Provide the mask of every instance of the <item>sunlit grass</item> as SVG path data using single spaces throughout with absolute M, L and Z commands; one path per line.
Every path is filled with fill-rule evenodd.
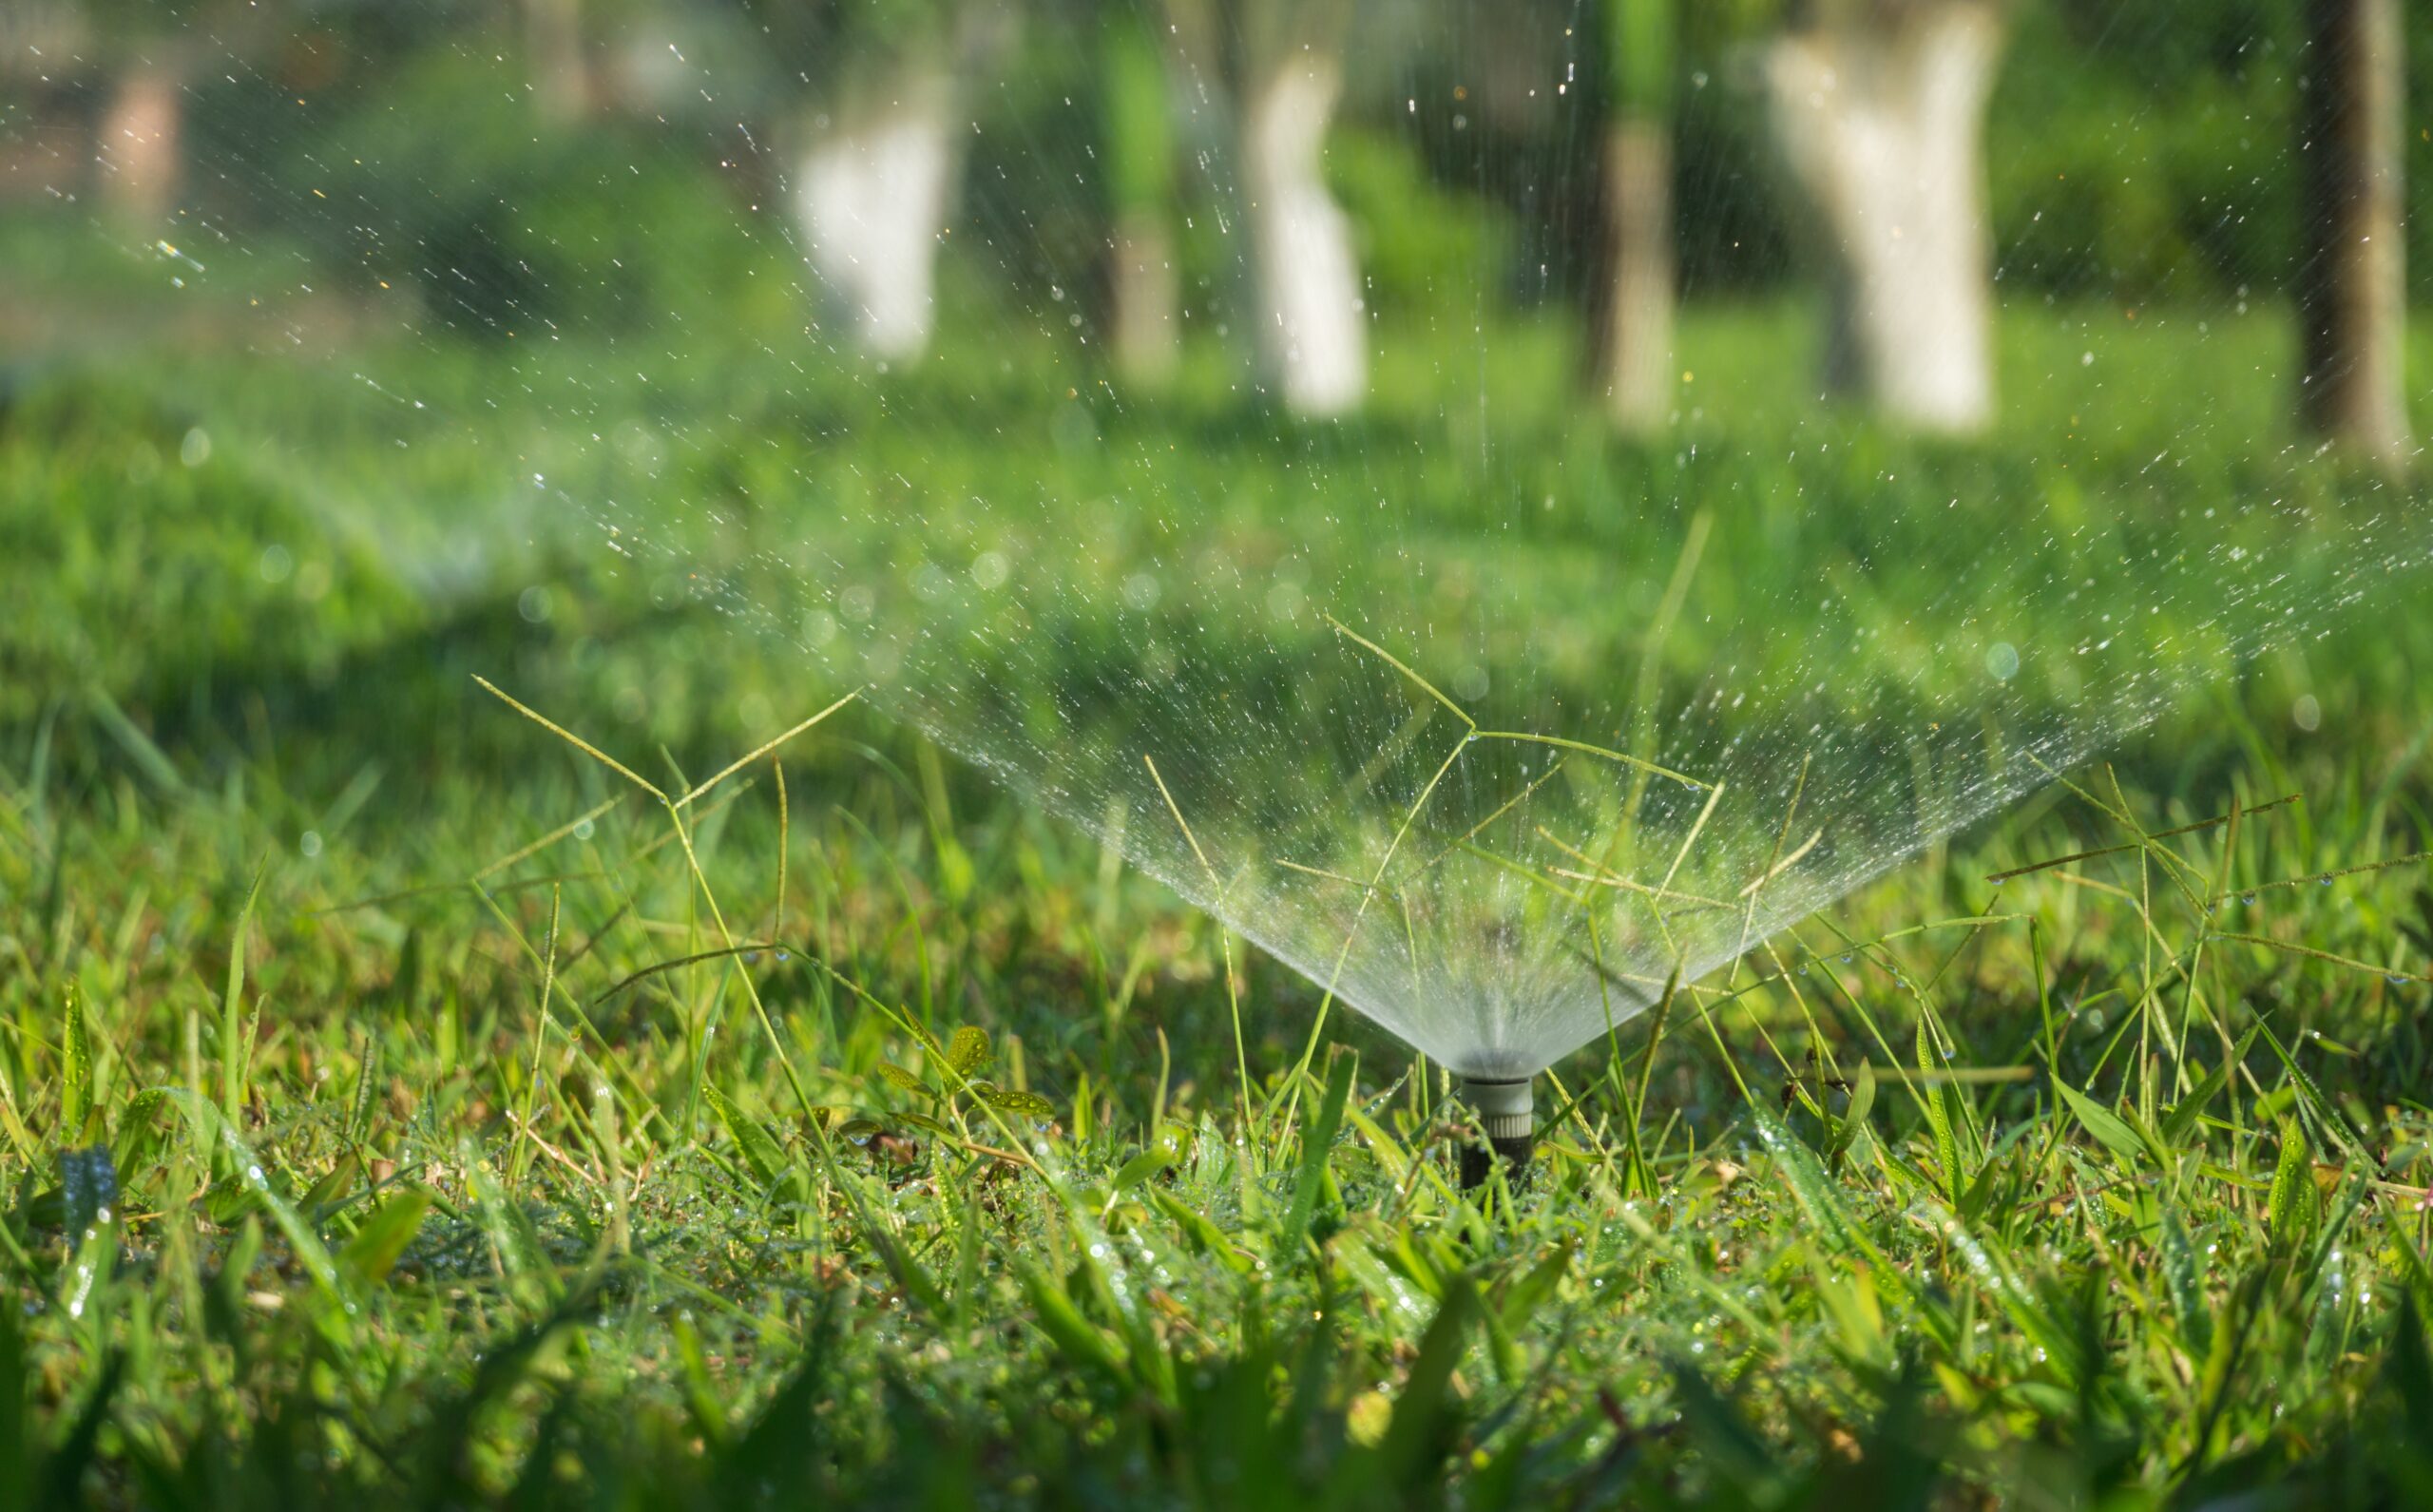
M 1385 1043 L 1301 1071 L 1291 1047 L 1308 998 L 1255 966 L 1241 986 L 1253 1113 L 1308 1077 L 1309 1119 L 1245 1129 L 1217 939 L 1009 810 L 955 824 L 969 882 L 942 887 L 931 798 L 815 726 L 712 779 L 630 782 L 469 690 L 520 750 L 501 805 L 458 776 L 438 790 L 448 830 L 489 847 L 408 868 L 442 887 L 398 897 L 394 863 L 329 841 L 310 859 L 278 846 L 254 897 L 263 816 L 190 783 L 73 784 L 10 763 L 0 861 L 15 909 L 6 986 L 9 1160 L 25 1178 L 5 1261 L 27 1309 L 11 1348 L 49 1472 L 265 1493 L 275 1470 L 314 1497 L 489 1499 L 575 1472 L 651 1497 L 843 1495 L 1061 1497 L 1094 1480 L 1221 1504 L 1236 1485 L 1352 1505 L 1445 1496 L 1493 1505 L 1672 1487 L 1743 1504 L 1829 1503 L 1892 1464 L 1986 1486 L 2121 1479 L 2158 1494 L 2291 1470 L 2358 1432 L 2361 1474 L 2404 1475 L 2410 1441 L 2382 1434 L 2432 1279 L 2423 1267 L 2425 877 L 2387 803 L 2315 763 L 2324 794 L 2213 816 L 2155 811 L 2099 774 L 2039 820 L 1977 839 L 1778 939 L 1739 982 L 1691 983 L 1652 1037 L 1599 1044 L 1565 1065 L 1534 1185 L 1485 1211 L 1452 1190 L 1460 1105 Z M 700 802 L 605 805 L 585 773 Z M 1981 916 L 1931 923 L 1956 894 Z M 1276 1388 L 1257 1361 L 1299 1361 Z
M 1632 983 L 1663 1005 L 1554 1067 L 1535 1183 L 1475 1202 L 1455 1189 L 1466 1118 L 1442 1074 L 1342 1014 L 1307 1055 L 1320 994 L 1133 872 L 1117 851 L 993 792 L 823 681 L 684 602 L 606 585 L 545 550 L 430 595 L 233 447 L 187 467 L 188 413 L 92 382 L 35 393 L 0 424 L 1 519 L 20 611 L 0 635 L 0 1384 L 26 1403 L 25 1501 L 92 1489 L 146 1504 L 701 1502 L 1593 1505 L 1698 1495 L 1724 1505 L 1872 1505 L 1905 1475 L 1971 1497 L 2189 1503 L 2274 1479 L 2340 1477 L 2404 1502 L 2426 1437 L 2427 965 L 2433 958 L 2422 640 L 2413 617 L 2275 648 L 2237 684 L 2205 684 L 2110 770 L 2082 773 L 1699 981 Z M 1921 509 L 1971 473 L 1999 494 L 2096 464 L 2136 478 L 2139 419 L 2116 406 L 2079 453 L 2009 435 L 1980 452 L 1907 452 L 1860 428 L 1800 482 L 1917 475 Z M 1673 627 L 1637 664 L 1652 687 L 1703 653 L 1657 572 L 1613 616 Z M 2239 481 L 2219 456 L 2195 455 L 2164 495 L 2174 507 Z M 1753 563 L 1763 515 L 1717 519 L 1706 553 Z M 615 762 L 615 770 L 480 692 L 476 673 Z M 1640 876 L 1573 836 L 1580 888 Z M 2006 361 L 2078 360 L 2058 319 Z M 1598 443 L 1610 476 L 1692 476 Z M 1791 821 L 1758 887 L 1806 834 Z

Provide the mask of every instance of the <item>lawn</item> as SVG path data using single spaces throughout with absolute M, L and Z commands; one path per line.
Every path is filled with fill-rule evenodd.
M 26 376 L 0 410 L 0 1106 L 2 1308 L 0 1469 L 33 1504 L 766 1505 L 2193 1505 L 2270 1483 L 2293 1504 L 2411 1503 L 2433 1483 L 2425 1007 L 2433 999 L 2430 626 L 2391 592 L 2226 657 L 2202 601 L 2168 600 L 2191 641 L 2162 698 L 2079 721 L 2117 748 L 1807 919 L 1555 1068 L 1540 1158 L 1523 1187 L 1465 1197 L 1451 1178 L 1468 1122 L 1440 1071 L 1338 1010 L 1310 1050 L 1321 993 L 1141 873 L 1122 847 L 971 768 L 950 699 L 861 699 L 799 731 L 866 671 L 808 657 L 799 543 L 870 572 L 1092 530 L 1119 544 L 1042 597 L 1064 617 L 1001 679 L 1103 694 L 1174 643 L 1299 666 L 1321 623 L 1246 628 L 1205 585 L 1173 582 L 1147 623 L 1118 614 L 1132 554 L 1303 552 L 1303 577 L 1390 622 L 1410 598 L 1351 524 L 1300 527 L 1304 501 L 1394 495 L 1402 543 L 1448 566 L 1517 499 L 1560 501 L 1498 564 L 1568 629 L 1485 640 L 1486 682 L 1523 705 L 1616 705 L 1698 507 L 1714 529 L 1683 628 L 1652 656 L 1665 700 L 1692 699 L 1745 625 L 1853 546 L 1885 551 L 1837 622 L 1893 634 L 1967 569 L 1961 597 L 2251 530 L 2299 546 L 2280 593 L 2308 604 L 2346 581 L 2319 533 L 2205 511 L 2269 498 L 2323 517 L 2391 495 L 2277 437 L 2281 323 L 2223 331 L 2103 309 L 2019 314 L 2004 327 L 2005 424 L 1983 446 L 1939 447 L 1798 421 L 1807 323 L 1767 308 L 1710 313 L 1684 333 L 1689 384 L 1780 404 L 1686 415 L 1662 448 L 1611 444 L 1566 407 L 1553 333 L 1412 337 L 1354 432 L 1279 434 L 1208 368 L 1158 406 L 1080 405 L 1074 423 L 1006 437 L 987 416 L 1030 414 L 1063 351 L 949 352 L 896 386 L 791 380 L 776 354 L 700 353 L 623 394 L 590 352 L 516 354 L 534 410 L 494 417 L 439 403 L 403 457 L 342 369 L 436 399 L 495 391 L 496 346 L 92 362 Z M 581 495 L 658 505 L 672 563 L 711 565 L 715 593 L 602 552 L 594 516 L 497 492 L 495 459 L 577 382 L 612 421 L 661 407 L 689 422 L 530 463 Z M 943 510 L 908 541 L 890 476 L 925 500 L 966 499 L 1012 476 L 1044 485 L 977 517 Z M 2078 521 L 2048 560 L 1983 561 L 2006 509 Z M 1125 488 L 1164 456 L 1163 496 L 1195 502 L 1187 548 L 1160 546 Z M 1438 409 L 1445 363 L 1466 358 L 1500 400 L 1484 417 Z M 1158 713 L 1102 697 L 1083 720 L 1105 754 Z M 1606 593 L 1599 554 L 1662 563 Z M 2106 611 L 2050 603 L 2057 637 Z

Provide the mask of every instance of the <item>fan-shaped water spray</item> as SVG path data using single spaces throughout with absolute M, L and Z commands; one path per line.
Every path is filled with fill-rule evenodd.
M 383 74 L 389 33 L 443 26 L 445 6 L 410 3 L 379 25 L 314 10 L 278 46 L 198 14 L 168 24 L 197 111 L 192 203 L 93 217 L 99 236 L 258 358 L 248 390 L 181 388 L 172 358 L 152 370 L 219 437 L 442 585 L 551 536 L 597 537 L 606 576 L 729 615 L 744 645 L 782 647 L 815 698 L 848 686 L 1082 826 L 1439 1063 L 1481 1083 L 1519 1082 L 1647 1007 L 1676 972 L 1694 981 L 2261 654 L 2294 651 L 2341 617 L 2421 594 L 2428 530 L 2401 488 L 2334 464 L 2213 382 L 2226 366 L 2283 360 L 2235 195 L 2204 236 L 2132 278 L 2111 245 L 2053 243 L 2044 216 L 2088 213 L 2029 129 L 2047 81 L 2025 77 L 1969 155 L 2000 48 L 1993 9 L 1953 0 L 1908 8 L 1951 32 L 1869 40 L 1885 20 L 1672 39 L 1616 30 L 1626 7 L 871 7 L 668 3 L 599 8 L 561 77 L 536 32 L 450 39 L 412 76 Z M 1706 278 L 1779 280 L 1649 337 L 1593 286 L 1634 235 L 1649 121 L 1661 117 L 1702 152 L 1667 178 Z M 2118 72 L 2167 18 L 2075 40 L 2036 33 L 2035 67 Z M 455 152 L 449 118 L 527 113 L 533 151 L 502 165 Z M 1793 244 L 1834 293 L 1827 335 L 1780 303 L 1799 258 L 1742 251 L 1734 235 Z M 1819 365 L 1871 391 L 1890 419 L 1819 401 Z M 1934 432 L 1990 424 L 2029 440 L 1998 455 Z M 2131 89 L 2080 105 L 2080 120 L 2136 130 Z M 1894 156 L 1890 198 L 1849 131 Z M 1567 392 L 1588 358 L 1601 387 L 1584 406 Z

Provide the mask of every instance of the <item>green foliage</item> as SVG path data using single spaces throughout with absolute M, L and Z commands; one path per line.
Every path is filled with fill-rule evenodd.
M 690 163 L 668 153 L 638 124 L 605 121 L 536 131 L 521 58 L 433 48 L 385 73 L 316 130 L 272 137 L 289 152 L 276 176 L 288 194 L 320 194 L 355 208 L 349 216 L 291 215 L 276 231 L 310 237 L 314 253 L 366 297 L 385 287 L 416 289 L 434 321 L 457 333 L 489 340 L 539 340 L 575 317 L 609 333 L 686 318 L 785 320 L 795 312 L 788 291 L 795 258 L 758 239 L 770 230 Z
M 892 61 L 908 57 L 950 62 L 956 40 L 952 31 L 965 13 L 959 0 L 723 0 L 743 17 L 753 40 L 789 81 L 811 81 L 832 105 L 864 89 L 884 93 L 886 69 Z
M 2033 287 L 2137 300 L 2281 286 L 2295 252 L 2296 175 L 2305 160 L 2293 152 L 2295 5 L 2172 4 L 2134 47 L 2101 47 L 2113 14 L 2075 3 L 2021 8 L 1988 122 L 1989 199 L 2006 277 Z
M 1172 213 L 1176 175 L 1176 144 L 1169 105 L 1166 67 L 1154 34 L 1124 7 L 1115 7 L 1101 23 L 1102 142 L 1110 203 L 1117 212 L 1166 217 Z
M 1479 290 L 1500 282 L 1514 240 L 1513 228 L 1489 214 L 1484 197 L 1429 180 L 1422 163 L 1397 140 L 1373 130 L 1348 125 L 1331 134 L 1326 150 L 1326 175 L 1355 227 L 1365 300 L 1380 313 L 1407 315 L 1459 307 Z
M 1597 18 L 1606 42 L 1611 93 L 1619 113 L 1666 120 L 1672 112 L 1680 74 L 1675 0 L 1602 0 Z
M 328 685 L 345 657 L 424 621 L 427 612 L 377 561 L 368 543 L 321 529 L 293 499 L 214 454 L 209 432 L 112 385 L 73 385 L 41 390 L 0 408 L 0 558 L 14 564 L 10 628 L 0 640 L 0 718 L 19 723 L 37 717 L 45 702 L 97 686 L 144 701 L 182 689 L 189 698 L 213 686 L 215 668 L 282 662 L 292 671 L 291 690 Z

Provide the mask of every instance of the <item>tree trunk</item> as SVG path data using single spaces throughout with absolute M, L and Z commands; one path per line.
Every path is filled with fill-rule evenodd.
M 1175 145 L 1164 52 L 1147 26 L 1128 11 L 1117 10 L 1100 20 L 1099 53 L 1102 113 L 1098 157 L 1105 181 L 1109 226 L 1107 282 L 1108 327 L 1115 367 L 1125 379 L 1155 386 L 1172 373 L 1178 356 L 1178 280 L 1171 226 L 1177 218 Z
M 823 290 L 825 322 L 868 354 L 894 360 L 914 358 L 926 349 L 933 325 L 933 268 L 955 172 L 954 140 L 949 122 L 952 89 L 947 73 L 915 66 L 900 72 L 892 89 L 843 109 L 821 130 L 801 159 L 795 198 L 796 213 L 806 237 L 808 260 Z
M 2404 386 L 2405 299 L 2403 196 L 2404 85 L 2399 0 L 2309 0 L 2300 71 L 2302 245 L 2297 283 L 2303 375 L 2298 402 L 2308 427 L 2390 469 L 2403 464 L 2409 447 Z
M 182 131 L 184 110 L 182 80 L 174 68 L 140 64 L 119 78 L 107 103 L 98 130 L 97 158 L 102 200 L 132 223 L 152 223 L 166 218 L 173 209 L 182 177 Z
M 1834 386 L 1857 389 L 1897 422 L 1923 430 L 1963 432 L 1983 428 L 1992 411 L 1990 245 L 1981 147 L 1983 115 L 2001 43 L 2000 17 L 1986 0 L 1925 0 L 1843 18 L 1771 45 L 1763 68 L 1776 144 L 1791 176 L 1816 214 L 1832 256 L 1827 377 Z
M 1179 354 L 1178 282 L 1171 237 L 1162 218 L 1140 210 L 1121 214 L 1112 234 L 1109 293 L 1113 354 L 1120 372 L 1129 379 L 1155 383 L 1172 374 Z
M 527 62 L 537 104 L 545 119 L 559 125 L 578 120 L 591 109 L 594 93 L 582 24 L 582 0 L 524 0 Z
M 1675 300 L 1670 134 L 1661 121 L 1638 119 L 1620 122 L 1607 134 L 1602 163 L 1606 273 L 1599 297 L 1601 302 L 1595 327 L 1594 380 L 1612 422 L 1620 430 L 1640 434 L 1662 427 L 1668 418 L 1673 391 L 1673 307 Z
M 1625 432 L 1651 432 L 1668 422 L 1672 399 L 1672 315 L 1676 296 L 1671 194 L 1674 84 L 1677 64 L 1676 0 L 1601 0 L 1593 12 L 1605 64 L 1606 121 L 1599 190 L 1602 207 L 1600 277 L 1590 297 L 1590 378 L 1615 428 Z
M 1321 164 L 1325 133 L 1340 89 L 1339 66 L 1331 52 L 1310 48 L 1274 49 L 1253 61 L 1239 104 L 1238 170 L 1251 257 L 1260 365 L 1264 378 L 1291 411 L 1309 415 L 1336 415 L 1355 408 L 1364 396 L 1368 355 L 1366 319 L 1350 222 L 1326 187 Z

